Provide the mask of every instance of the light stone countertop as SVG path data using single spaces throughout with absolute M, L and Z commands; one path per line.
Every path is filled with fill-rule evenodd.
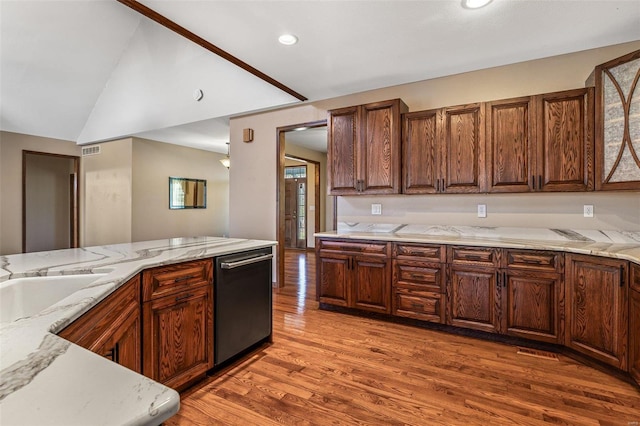
M 345 238 L 350 239 L 459 245 L 524 249 L 547 250 L 601 256 L 626 260 L 640 264 L 640 232 L 531 228 L 423 225 L 356 223 L 338 222 L 337 231 L 315 233 L 315 237 L 328 238 Z
M 173 390 L 54 335 L 98 303 L 135 275 L 147 268 L 273 246 L 276 242 L 270 241 L 207 237 L 192 237 L 84 248 L 0 256 L 0 285 L 7 280 L 28 277 L 107 273 L 95 281 L 35 315 L 0 324 L 0 424 L 4 426 L 23 425 L 157 425 L 174 415 L 179 409 L 179 394 Z

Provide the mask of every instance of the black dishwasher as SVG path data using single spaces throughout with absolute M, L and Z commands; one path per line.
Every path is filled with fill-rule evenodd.
M 272 247 L 268 247 L 219 257 L 216 258 L 216 265 L 214 287 L 214 364 L 217 366 L 254 345 L 270 337 L 272 332 Z

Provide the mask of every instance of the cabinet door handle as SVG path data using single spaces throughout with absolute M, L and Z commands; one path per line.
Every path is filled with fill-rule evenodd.
M 436 189 L 436 193 L 440 192 L 440 179 L 437 179 L 436 182 L 436 186 L 435 184 Z
M 624 276 L 625 269 L 623 265 L 621 265 L 620 268 L 620 287 L 624 287 L 625 285 L 625 274 Z
M 539 175 L 538 178 L 538 190 L 542 190 L 542 175 Z
M 193 275 L 189 275 L 187 276 L 179 277 L 174 279 L 174 283 L 178 283 L 184 281 L 186 281 L 195 277 Z
M 187 299 L 193 296 L 193 294 L 189 293 L 182 295 L 176 297 L 175 300 L 177 302 Z
M 498 288 L 501 288 L 502 284 L 500 278 L 500 272 L 498 271 L 496 271 L 496 284 Z
M 445 180 L 446 179 L 442 178 L 441 188 L 441 192 L 443 193 L 446 192 L 445 181 Z
M 534 190 L 536 189 L 535 187 L 535 178 L 533 174 L 531 177 L 531 184 L 532 190 L 536 191 Z
M 508 281 L 507 278 L 507 273 L 505 272 L 503 272 L 503 277 L 502 281 L 504 289 L 505 288 L 507 288 Z

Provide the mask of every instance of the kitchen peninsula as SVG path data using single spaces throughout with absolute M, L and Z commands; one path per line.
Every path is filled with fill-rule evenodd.
M 16 316 L 0 323 L 0 423 L 13 425 L 26 424 L 63 424 L 67 425 L 106 424 L 137 425 L 160 424 L 179 410 L 179 396 L 176 391 L 80 347 L 56 335 L 75 320 L 136 278 L 145 269 L 199 260 L 273 246 L 272 241 L 206 237 L 190 237 L 85 248 L 0 256 L 0 289 L 19 282 L 30 283 L 28 279 L 43 279 L 38 285 L 66 285 L 63 278 L 80 279 L 80 285 L 45 307 L 37 308 L 35 313 Z M 33 299 L 33 295 L 15 293 L 15 305 L 24 297 Z M 56 283 L 47 282 L 52 277 Z

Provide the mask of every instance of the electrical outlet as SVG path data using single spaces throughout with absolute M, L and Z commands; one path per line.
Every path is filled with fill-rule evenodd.
M 486 204 L 478 204 L 477 207 L 477 216 L 480 218 L 485 218 L 487 217 L 487 213 Z
M 584 205 L 584 211 L 583 209 L 584 214 L 584 218 L 585 217 L 591 218 L 594 217 L 594 206 L 592 205 Z
M 381 215 L 382 213 L 382 204 L 371 204 L 371 214 L 374 215 Z

